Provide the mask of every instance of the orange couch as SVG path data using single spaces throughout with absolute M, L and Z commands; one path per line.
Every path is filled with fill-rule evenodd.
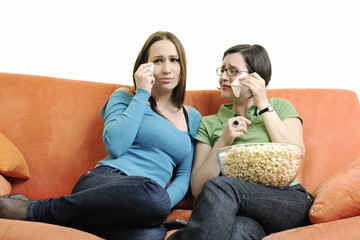
M 1 111 L 0 124 L 0 194 L 22 192 L 31 198 L 41 198 L 54 197 L 70 193 L 73 185 L 81 174 L 93 168 L 96 162 L 107 155 L 102 140 L 103 123 L 99 113 L 105 102 L 112 92 L 123 85 L 93 82 L 20 74 L 0 73 L 0 107 Z M 315 196 L 315 202 L 310 212 L 310 216 L 313 224 L 309 226 L 268 235 L 265 240 L 284 239 L 324 239 L 328 240 L 355 239 L 360 235 L 360 178 L 360 128 L 358 122 L 360 118 L 360 106 L 356 93 L 348 90 L 330 89 L 269 89 L 268 97 L 280 97 L 290 100 L 295 106 L 304 121 L 304 131 L 306 151 L 298 178 Z M 93 235 L 75 229 L 42 223 L 0 219 L 0 239 L 35 239 L 39 240 L 52 239 L 102 239 Z M 196 90 L 187 92 L 185 104 L 193 106 L 204 115 L 216 113 L 219 105 L 224 102 L 216 90 Z M 170 214 L 169 219 L 188 218 L 194 199 L 189 194 Z M 17 160 L 19 166 L 12 166 Z

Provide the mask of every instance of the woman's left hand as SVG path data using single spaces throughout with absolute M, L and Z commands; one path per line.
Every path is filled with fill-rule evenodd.
M 268 99 L 266 93 L 265 80 L 260 77 L 256 72 L 254 72 L 245 77 L 242 81 L 241 79 L 241 84 L 246 87 L 249 88 L 252 93 L 254 101 L 254 103 L 259 109 L 263 109 L 269 105 Z

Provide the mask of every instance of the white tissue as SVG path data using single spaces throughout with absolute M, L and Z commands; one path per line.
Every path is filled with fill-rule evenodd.
M 153 73 L 154 68 L 154 64 L 152 62 L 151 65 L 150 64 L 149 68 Z
M 242 72 L 238 78 L 237 78 L 231 83 L 231 87 L 233 91 L 235 96 L 238 97 L 240 96 L 241 88 L 244 86 L 240 83 L 240 79 L 247 76 L 249 74 L 245 72 L 243 72 L 243 74 Z

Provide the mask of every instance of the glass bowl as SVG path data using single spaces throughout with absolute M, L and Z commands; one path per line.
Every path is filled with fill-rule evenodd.
M 288 186 L 296 177 L 299 169 L 302 156 L 302 150 L 299 146 L 291 144 L 267 142 L 269 143 L 256 143 L 240 144 L 222 148 L 217 151 L 217 159 L 222 175 L 228 177 L 233 177 L 245 181 L 263 185 L 265 186 L 282 187 Z

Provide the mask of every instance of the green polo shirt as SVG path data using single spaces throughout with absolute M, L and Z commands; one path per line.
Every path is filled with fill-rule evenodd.
M 196 139 L 200 141 L 213 147 L 218 139 L 219 139 L 226 125 L 227 119 L 237 116 L 238 115 L 231 111 L 232 107 L 232 104 L 223 104 L 219 109 L 218 113 L 213 115 L 205 116 L 202 118 L 197 134 Z M 236 138 L 233 144 L 266 142 L 272 142 L 264 124 L 262 117 L 258 113 L 260 110 L 254 105 L 248 109 L 246 118 L 247 118 L 252 122 L 247 128 L 248 131 L 246 135 Z M 302 120 L 299 116 L 294 107 L 289 101 L 281 98 L 273 98 L 268 100 L 282 121 L 283 119 L 290 118 L 299 118 L 302 123 Z M 299 182 L 295 179 L 290 185 L 294 185 Z
M 213 115 L 205 116 L 202 118 L 197 134 L 196 139 L 209 145 L 213 147 L 218 139 L 219 139 L 225 127 L 227 120 L 238 115 L 231 111 L 232 107 L 232 104 L 223 104 L 219 109 L 218 113 Z M 236 138 L 233 144 L 265 142 L 272 142 L 264 124 L 262 117 L 257 113 L 259 112 L 258 108 L 254 105 L 248 109 L 246 118 L 248 118 L 252 123 L 247 127 L 248 133 L 241 137 Z M 281 98 L 273 98 L 268 100 L 282 121 L 283 119 L 290 118 L 298 118 L 302 121 L 299 116 L 294 107 L 289 101 Z

